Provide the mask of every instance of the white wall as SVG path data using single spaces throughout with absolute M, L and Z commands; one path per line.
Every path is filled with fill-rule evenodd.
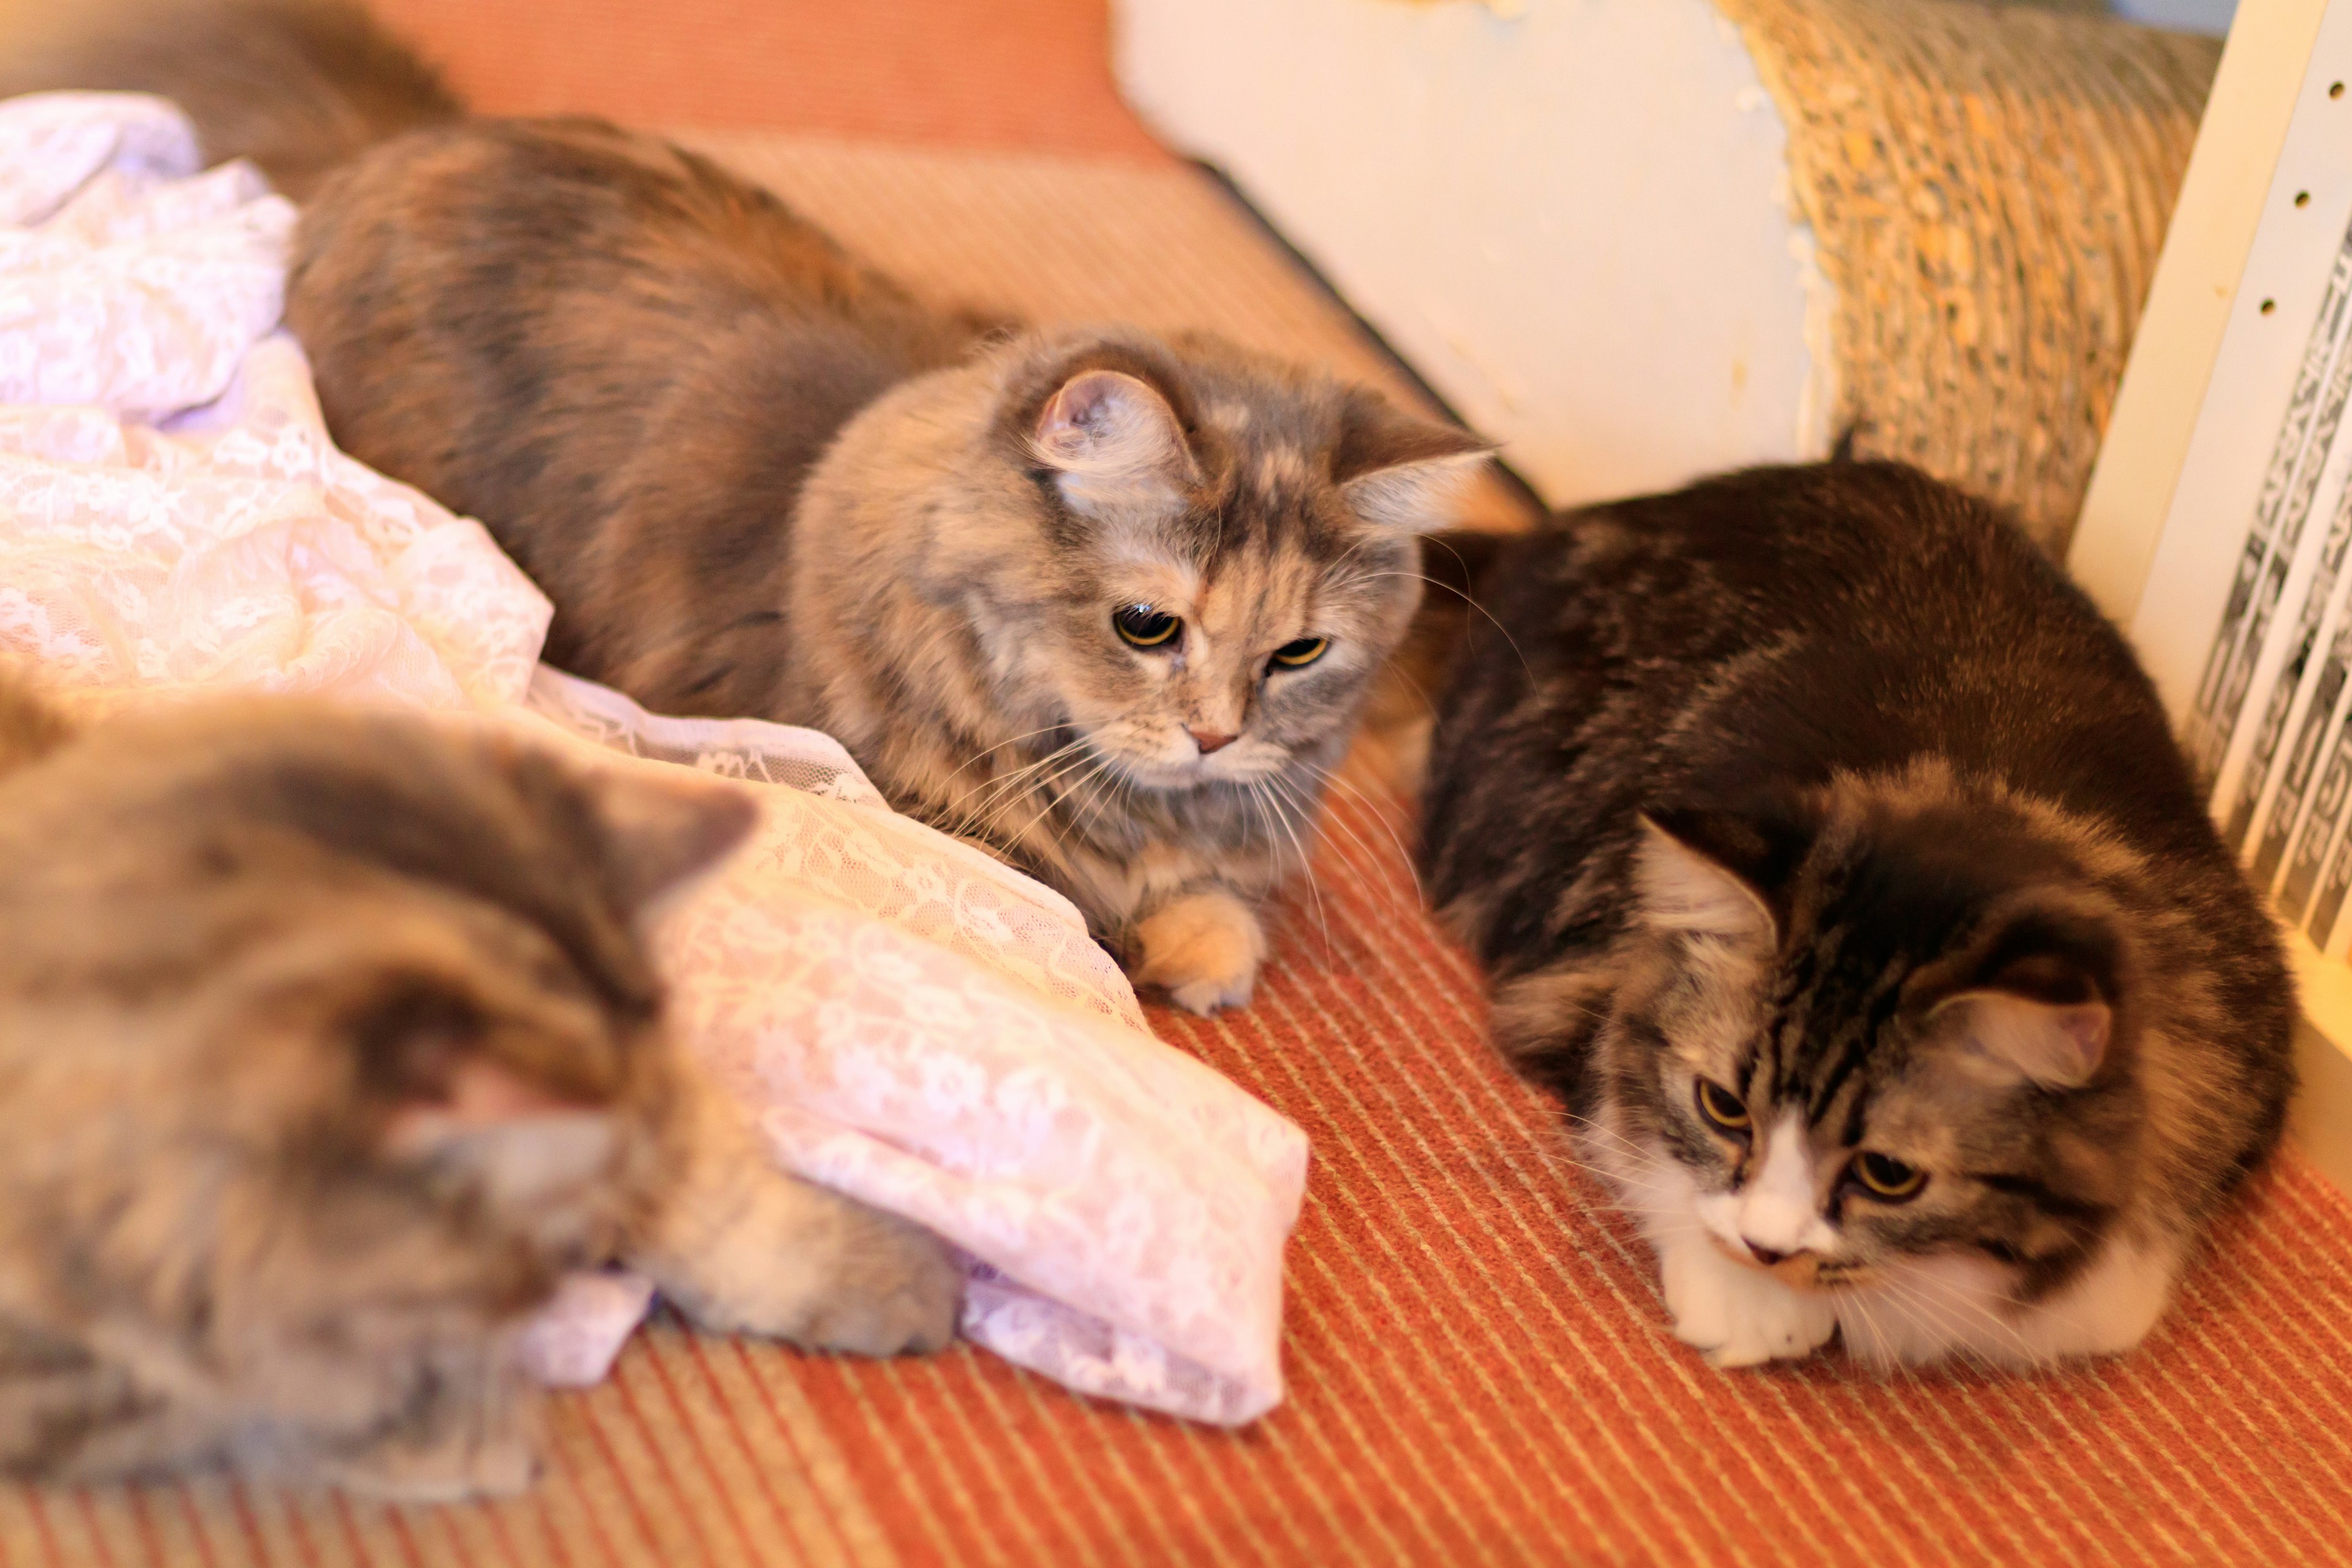
M 1704 0 L 1536 0 L 1525 5 L 1402 5 L 1364 0 L 1115 0 L 1117 69 L 1127 98 L 1173 146 L 1218 164 L 1472 426 L 1507 443 L 1507 459 L 1551 504 L 1566 505 L 1673 487 L 1707 470 L 1824 454 L 1833 398 L 1823 353 L 1831 294 L 1811 266 L 1810 237 L 1787 207 L 1786 132 L 1736 30 Z

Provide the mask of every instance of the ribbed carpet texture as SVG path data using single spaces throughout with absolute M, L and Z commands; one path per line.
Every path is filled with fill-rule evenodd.
M 1548 1110 L 1490 1060 L 1475 977 L 1423 914 L 1401 849 L 1402 810 L 1348 796 L 1332 816 L 1313 885 L 1290 899 L 1258 1001 L 1214 1022 L 1155 1010 L 1155 1028 L 1302 1123 L 1315 1143 L 1310 1185 L 1290 1258 L 1286 1405 L 1248 1432 L 1226 1433 L 1087 1402 L 971 1350 L 891 1363 L 814 1358 L 656 1321 L 602 1388 L 553 1402 L 548 1478 L 532 1495 L 502 1504 L 395 1510 L 217 1479 L 84 1490 L 0 1490 L 0 1564 L 354 1564 L 520 1568 L 652 1564 L 1113 1564 L 1800 1563 L 1866 1565 L 2345 1563 L 2352 1549 L 2352 1206 L 2295 1158 L 2261 1178 L 2151 1344 L 2122 1362 L 2029 1379 L 1954 1372 L 1879 1382 L 1831 1356 L 1795 1369 L 1717 1374 L 1671 1339 L 1647 1252 L 1565 1151 Z M 1108 91 L 1099 5 L 1086 0 L 682 5 L 397 0 L 385 12 L 424 32 L 486 109 L 596 110 L 643 122 L 814 130 L 869 143 L 742 134 L 705 142 L 919 287 L 1037 316 L 1210 326 L 1266 349 L 1385 378 L 1381 356 L 1213 184 L 1155 152 Z
M 1335 815 L 1313 893 L 1293 900 L 1259 1001 L 1213 1023 L 1155 1012 L 1155 1027 L 1303 1123 L 1316 1159 L 1292 1257 L 1286 1346 L 1290 1401 L 1247 1433 L 1224 1433 L 1086 1402 L 974 1351 L 887 1363 L 814 1358 L 660 1323 L 640 1335 L 606 1386 L 555 1402 L 550 1475 L 533 1496 L 503 1504 L 394 1510 L 215 1480 L 85 1491 L 0 1493 L 0 1563 L 414 1565 L 933 1564 L 1801 1563 L 1853 1565 L 2341 1563 L 2352 1493 L 2352 1212 L 2299 1160 L 2261 1178 L 2168 1324 L 2133 1358 L 2031 1380 L 1958 1372 L 1879 1382 L 1830 1358 L 1795 1369 L 1718 1374 L 1669 1338 L 1645 1249 L 1560 1152 L 1548 1112 L 1489 1061 L 1473 975 L 1422 915 L 1385 816 L 1350 800 Z

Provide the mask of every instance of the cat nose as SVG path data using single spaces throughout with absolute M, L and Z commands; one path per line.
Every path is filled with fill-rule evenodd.
M 1200 752 L 1203 755 L 1214 752 L 1232 743 L 1238 736 L 1231 733 L 1220 733 L 1200 729 L 1189 729 L 1188 733 L 1193 738 Z
M 1790 1257 L 1790 1253 L 1767 1247 L 1761 1246 L 1750 1241 L 1746 1244 L 1753 1257 L 1765 1267 L 1769 1268 Z

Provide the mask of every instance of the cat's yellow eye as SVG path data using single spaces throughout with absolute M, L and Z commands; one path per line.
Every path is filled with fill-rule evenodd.
M 1865 1194 L 1885 1203 L 1901 1203 L 1917 1195 L 1927 1181 L 1927 1173 L 1895 1158 L 1866 1151 L 1857 1155 L 1851 1167 L 1854 1181 Z
M 1112 618 L 1115 630 L 1124 642 L 1139 648 L 1153 648 L 1165 646 L 1177 637 L 1183 624 L 1180 618 L 1159 611 L 1150 605 L 1126 605 L 1114 613 Z
M 1297 639 L 1276 649 L 1271 657 L 1271 667 L 1295 668 L 1311 665 L 1323 657 L 1328 647 L 1328 639 L 1317 637 Z
M 1696 1081 L 1696 1102 L 1702 1117 L 1716 1127 L 1728 1133 L 1745 1135 L 1751 1129 L 1752 1120 L 1742 1100 L 1730 1090 L 1710 1079 L 1701 1079 Z

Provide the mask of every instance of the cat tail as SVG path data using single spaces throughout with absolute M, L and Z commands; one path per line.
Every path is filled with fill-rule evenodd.
M 1847 423 L 1836 437 L 1832 449 L 1827 460 L 1833 465 L 1852 464 L 1859 460 L 1856 448 L 1858 439 L 1870 424 L 1865 417 L 1857 416 Z
M 0 0 L 0 98 L 40 90 L 113 90 L 152 93 L 174 100 L 194 122 L 207 164 L 242 157 L 255 163 L 278 191 L 299 203 L 331 172 L 372 146 L 406 131 L 463 117 L 465 107 L 436 69 L 351 0 Z

